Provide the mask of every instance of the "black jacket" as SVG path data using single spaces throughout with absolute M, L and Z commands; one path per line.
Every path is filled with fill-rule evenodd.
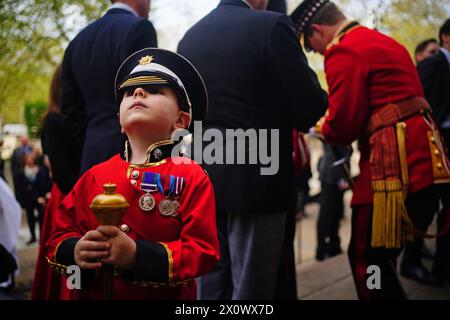
M 190 29 L 179 43 L 178 51 L 193 63 L 205 80 L 209 98 L 209 108 L 203 128 L 216 128 L 224 132 L 227 128 L 256 129 L 279 129 L 279 169 L 277 175 L 265 176 L 260 174 L 261 165 L 226 165 L 216 164 L 205 166 L 214 185 L 218 209 L 233 212 L 281 212 L 292 208 L 295 203 L 295 194 L 292 158 L 292 131 L 294 127 L 307 131 L 324 113 L 327 106 L 326 93 L 321 89 L 314 72 L 310 69 L 287 16 L 275 12 L 251 10 L 242 0 L 222 0 L 219 6 Z M 255 150 L 256 145 L 246 145 L 247 156 L 250 148 Z
M 439 53 L 428 58 L 420 62 L 417 67 L 420 78 L 424 91 L 425 97 L 430 104 L 433 111 L 433 115 L 439 128 L 442 123 L 450 114 L 450 71 L 448 62 L 444 53 L 440 51 Z
M 71 143 L 77 152 L 81 153 L 81 174 L 94 165 L 108 159 L 113 155 L 123 150 L 123 140 L 117 115 L 118 111 L 114 96 L 114 82 L 116 72 L 122 62 L 132 53 L 144 47 L 157 47 L 156 33 L 152 25 L 147 19 L 136 17 L 130 12 L 123 9 L 114 8 L 108 11 L 103 17 L 89 25 L 76 36 L 70 43 L 65 52 L 62 68 L 62 112 L 64 123 L 70 131 L 73 139 Z
M 346 147 L 342 146 L 334 146 L 336 154 L 333 152 L 333 148 L 330 144 L 324 143 L 324 152 L 323 157 L 319 160 L 318 167 L 321 185 L 323 189 L 327 187 L 338 187 L 338 182 L 343 179 L 348 180 L 348 177 L 342 165 L 333 166 L 333 163 L 345 157 L 350 158 L 351 154 L 351 148 Z M 349 160 L 345 163 L 349 168 L 350 166 Z
M 41 135 L 41 142 L 43 151 L 48 157 L 50 161 L 53 181 L 56 183 L 61 192 L 68 194 L 72 189 L 78 179 L 79 167 L 79 159 L 72 148 L 68 145 L 69 135 L 64 125 L 60 114 L 53 112 L 49 112 L 44 123 Z

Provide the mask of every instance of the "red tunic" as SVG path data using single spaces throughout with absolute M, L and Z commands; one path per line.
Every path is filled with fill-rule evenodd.
M 391 38 L 377 31 L 358 26 L 347 33 L 328 48 L 325 54 L 325 69 L 329 90 L 329 108 L 321 132 L 329 143 L 348 144 L 361 137 L 370 115 L 380 108 L 390 103 L 398 102 L 413 97 L 423 97 L 423 90 L 415 67 L 406 49 L 401 45 Z M 410 192 L 415 192 L 436 182 L 434 175 L 436 160 L 433 164 L 428 133 L 431 129 L 420 114 L 406 119 L 406 147 L 409 176 Z M 369 146 L 367 141 L 359 140 L 359 148 L 361 153 L 360 166 L 360 175 L 356 178 L 352 205 L 372 204 L 373 198 L 369 158 Z
M 51 190 L 51 195 L 47 206 L 45 212 L 40 238 L 40 244 L 38 256 L 35 269 L 35 272 L 32 289 L 31 299 L 36 300 L 57 300 L 64 296 L 68 296 L 68 290 L 65 284 L 65 279 L 58 274 L 52 271 L 47 262 L 45 250 L 45 244 L 49 238 L 54 227 L 53 223 L 54 219 L 54 215 L 59 204 L 64 199 L 65 195 L 61 192 L 56 183 L 54 183 Z
M 129 182 L 130 164 L 116 155 L 109 160 L 92 168 L 83 175 L 59 207 L 55 215 L 55 228 L 46 246 L 48 257 L 55 266 L 58 247 L 64 240 L 83 236 L 87 231 L 95 229 L 98 223 L 89 206 L 95 196 L 103 192 L 103 183 L 116 183 L 118 192 L 123 195 L 131 205 L 120 222 L 129 226 L 128 235 L 135 240 L 143 240 L 164 249 L 166 254 L 154 257 L 148 262 L 156 269 L 165 266 L 163 272 L 167 281 L 162 283 L 157 281 L 130 281 L 120 276 L 115 276 L 114 285 L 114 299 L 196 299 L 195 277 L 205 274 L 215 265 L 219 258 L 219 246 L 216 229 L 214 192 L 210 180 L 202 168 L 197 164 L 175 164 L 171 158 L 167 158 L 157 163 L 151 163 L 150 166 L 137 168 L 140 178 L 145 171 L 177 176 L 185 178 L 185 186 L 179 199 L 180 205 L 177 217 L 167 217 L 159 213 L 158 205 L 164 196 L 159 192 L 152 193 L 156 201 L 156 206 L 151 212 L 143 212 L 137 204 L 143 192 Z M 101 298 L 100 284 L 88 289 L 74 290 L 73 297 L 87 299 Z M 101 282 L 97 275 L 96 281 Z

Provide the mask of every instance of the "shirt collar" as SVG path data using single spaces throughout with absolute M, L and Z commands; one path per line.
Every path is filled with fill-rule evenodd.
M 108 8 L 108 10 L 115 9 L 122 9 L 131 12 L 134 16 L 138 17 L 139 16 L 137 12 L 130 6 L 124 3 L 118 2 L 117 2 L 113 4 Z
M 440 48 L 442 52 L 443 52 L 446 57 L 449 64 L 450 66 L 450 53 L 446 48 L 442 47 Z

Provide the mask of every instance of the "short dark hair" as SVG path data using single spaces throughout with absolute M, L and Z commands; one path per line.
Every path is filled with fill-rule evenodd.
M 443 39 L 442 37 L 445 33 L 445 35 L 450 35 L 450 19 L 447 19 L 441 27 L 439 31 L 439 35 L 440 45 L 441 47 L 443 44 Z
M 305 36 L 311 36 L 312 32 L 311 25 L 314 24 L 325 25 L 330 26 L 335 25 L 342 21 L 346 19 L 345 15 L 342 12 L 333 2 L 328 2 L 320 8 L 317 12 L 311 19 L 305 29 Z
M 427 48 L 429 44 L 434 43 L 438 43 L 436 39 L 432 38 L 425 40 L 421 42 L 416 46 L 415 53 L 416 55 L 423 52 Z
M 342 12 L 333 2 L 328 2 L 320 8 L 307 24 L 304 30 L 304 46 L 307 52 L 312 50 L 307 37 L 311 37 L 313 32 L 311 27 L 313 23 L 314 24 L 325 25 L 330 26 L 335 25 L 342 21 L 346 19 L 345 15 Z

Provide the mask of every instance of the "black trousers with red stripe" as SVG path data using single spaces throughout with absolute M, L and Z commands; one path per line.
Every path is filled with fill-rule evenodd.
M 396 260 L 402 249 L 371 248 L 372 210 L 372 205 L 353 206 L 352 221 L 352 233 L 348 253 L 354 280 L 359 298 L 364 300 L 375 299 L 407 299 L 398 278 L 397 273 Z M 442 191 L 441 187 L 435 185 L 409 195 L 406 201 L 406 206 L 409 216 L 417 230 L 425 231 L 432 220 L 434 215 L 438 209 L 438 204 L 439 196 Z M 372 274 L 368 274 L 368 266 L 375 265 L 379 267 L 381 272 L 381 289 L 369 289 L 367 285 L 367 279 Z

